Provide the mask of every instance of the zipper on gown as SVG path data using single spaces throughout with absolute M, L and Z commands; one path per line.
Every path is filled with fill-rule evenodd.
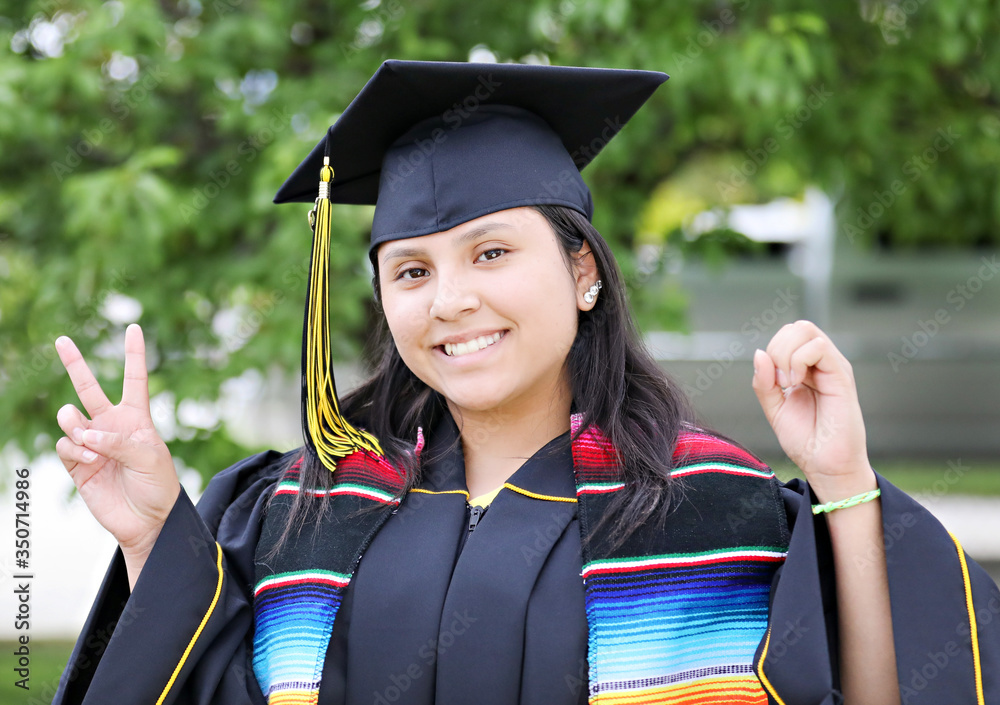
M 488 507 L 474 506 L 466 502 L 466 510 L 468 519 L 466 523 L 467 529 L 460 540 L 458 552 L 460 554 L 469 538 L 487 511 Z

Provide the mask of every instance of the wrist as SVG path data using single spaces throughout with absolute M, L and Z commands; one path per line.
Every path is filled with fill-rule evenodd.
M 126 542 L 119 541 L 118 545 L 121 552 L 126 561 L 131 563 L 142 562 L 150 555 L 160 532 L 158 527 L 148 535 L 138 540 Z
M 878 484 L 876 476 L 870 465 L 867 465 L 855 472 L 835 477 L 820 478 L 807 480 L 819 504 L 839 501 L 878 489 Z
M 880 488 L 875 490 L 858 494 L 842 500 L 827 503 L 812 505 L 812 514 L 829 513 L 838 510 L 848 508 L 873 501 L 882 495 Z
M 144 528 L 136 527 L 136 532 L 127 539 L 118 539 L 119 546 L 126 557 L 143 557 L 149 554 L 155 544 L 162 529 L 177 503 L 181 490 L 180 482 L 175 481 L 172 487 L 167 491 L 166 500 L 160 507 L 147 511 L 143 519 Z
M 144 554 L 127 554 L 123 551 L 126 573 L 130 592 L 134 590 L 137 581 L 149 556 L 148 552 Z
M 123 555 L 128 576 L 130 592 L 133 588 L 146 562 L 150 556 L 163 527 L 162 523 L 151 529 L 140 538 L 130 542 L 119 542 L 119 548 Z

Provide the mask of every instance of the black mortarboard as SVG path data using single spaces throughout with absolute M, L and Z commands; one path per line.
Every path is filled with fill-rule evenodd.
M 370 254 L 383 242 L 440 232 L 487 213 L 520 206 L 545 204 L 569 206 L 591 219 L 594 203 L 580 173 L 668 76 L 662 72 L 600 68 L 392 60 L 384 62 L 323 138 L 277 192 L 274 202 L 316 202 L 310 218 L 315 230 L 303 349 L 303 419 L 307 444 L 332 471 L 336 458 L 358 449 L 380 451 L 376 438 L 352 428 L 340 415 L 329 358 L 328 283 L 330 203 L 375 205 Z
M 667 77 L 664 73 L 650 71 L 533 65 L 386 60 L 325 136 L 276 193 L 275 203 L 315 201 L 317 176 L 327 154 L 336 176 L 330 187 L 331 202 L 376 205 L 371 244 L 442 231 L 476 217 L 505 208 L 543 203 L 571 206 L 589 218 L 593 213 L 589 191 L 579 174 Z

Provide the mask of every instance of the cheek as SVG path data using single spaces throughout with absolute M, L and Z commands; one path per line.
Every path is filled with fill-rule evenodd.
M 572 283 L 553 276 L 551 271 L 537 271 L 532 276 L 523 278 L 518 286 L 509 288 L 500 303 L 506 310 L 519 312 L 525 325 L 530 322 L 551 341 L 555 337 L 573 336 L 576 330 L 578 315 L 575 293 Z
M 425 317 L 412 310 L 413 306 L 408 306 L 406 301 L 391 297 L 383 300 L 383 308 L 389 330 L 401 356 L 405 358 L 409 349 L 419 344 L 426 326 Z

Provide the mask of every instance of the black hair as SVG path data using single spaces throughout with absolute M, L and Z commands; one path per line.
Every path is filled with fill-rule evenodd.
M 641 525 L 653 518 L 660 524 L 674 504 L 677 488 L 671 474 L 678 435 L 684 425 L 695 427 L 695 413 L 683 389 L 660 367 L 645 348 L 629 308 L 625 281 L 608 244 L 585 216 L 572 209 L 552 204 L 531 206 L 547 220 L 561 246 L 568 268 L 585 243 L 589 244 L 603 286 L 591 311 L 579 311 L 578 331 L 564 364 L 568 367 L 574 410 L 584 415 L 581 430 L 593 423 L 618 451 L 623 489 L 615 493 L 606 513 L 585 539 L 592 538 L 609 520 L 614 522 L 605 538 L 612 547 L 619 545 Z M 382 313 L 377 263 L 373 262 L 373 282 L 379 325 L 366 353 L 373 366 L 370 377 L 341 400 L 340 408 L 347 420 L 378 438 L 387 459 L 406 473 L 402 497 L 421 480 L 421 467 L 412 452 L 418 428 L 432 429 L 448 410 L 442 396 L 415 376 L 401 359 Z M 317 516 L 310 508 L 319 505 L 318 514 L 322 514 L 326 502 L 305 502 L 306 493 L 298 493 L 276 550 L 289 535 Z M 329 488 L 333 475 L 310 453 L 305 453 L 300 479 L 303 487 Z

